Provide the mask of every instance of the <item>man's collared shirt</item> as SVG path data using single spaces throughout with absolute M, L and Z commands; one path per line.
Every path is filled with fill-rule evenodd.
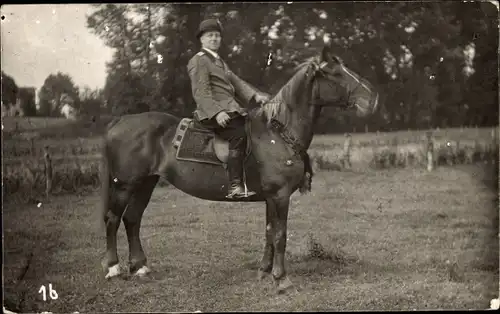
M 216 53 L 218 52 L 215 52 L 207 48 L 202 48 L 211 54 L 213 56 L 214 56 L 215 59 L 220 59 L 220 56 Z

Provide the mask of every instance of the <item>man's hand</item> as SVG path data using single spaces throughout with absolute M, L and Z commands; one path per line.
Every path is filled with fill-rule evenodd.
M 227 124 L 230 119 L 229 115 L 224 111 L 222 111 L 217 114 L 216 119 L 217 123 L 222 127 L 226 127 Z
M 254 97 L 254 99 L 259 105 L 263 105 L 264 104 L 270 100 L 270 96 L 268 94 L 264 93 L 256 93 Z

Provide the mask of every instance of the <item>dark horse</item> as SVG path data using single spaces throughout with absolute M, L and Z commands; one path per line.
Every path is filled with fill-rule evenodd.
M 309 59 L 297 67 L 293 76 L 269 102 L 262 107 L 251 110 L 248 115 L 249 155 L 245 162 L 246 182 L 248 187 L 257 193 L 253 198 L 244 201 L 258 201 L 266 203 L 265 247 L 259 269 L 259 278 L 271 273 L 280 291 L 291 285 L 284 266 L 287 234 L 287 221 L 291 195 L 303 184 L 309 160 L 306 153 L 313 136 L 313 126 L 323 106 L 337 106 L 356 109 L 358 116 L 366 116 L 375 112 L 378 101 L 378 94 L 370 83 L 346 67 L 339 58 L 332 53 L 330 47 L 325 46 L 319 54 Z M 177 188 L 192 196 L 211 201 L 229 201 L 225 197 L 228 180 L 223 166 L 219 165 L 178 160 L 172 143 L 181 119 L 165 113 L 149 112 L 119 117 L 109 124 L 104 143 L 103 206 L 103 218 L 106 226 L 107 252 L 102 264 L 109 278 L 118 275 L 120 271 L 117 253 L 117 231 L 123 219 L 129 244 L 129 271 L 134 275 L 145 276 L 149 271 L 139 235 L 143 213 L 149 202 L 153 191 L 160 177 L 164 178 Z

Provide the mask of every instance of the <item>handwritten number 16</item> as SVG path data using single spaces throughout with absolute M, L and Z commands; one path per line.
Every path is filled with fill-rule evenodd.
M 58 299 L 58 295 L 55 289 L 52 289 L 52 284 L 49 284 L 49 294 L 50 298 L 54 300 Z M 43 299 L 45 302 L 47 299 L 47 293 L 45 285 L 42 285 L 38 292 L 38 293 L 42 293 Z

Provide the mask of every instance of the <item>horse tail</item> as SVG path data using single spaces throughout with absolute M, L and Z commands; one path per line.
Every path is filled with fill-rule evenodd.
M 105 133 L 103 137 L 102 153 L 102 157 L 101 178 L 101 223 L 105 224 L 107 213 L 108 215 L 110 198 L 111 197 L 110 184 L 111 177 L 110 176 L 110 161 L 109 156 L 110 152 L 109 147 L 108 140 Z M 106 126 L 106 132 L 109 132 L 110 129 L 120 121 L 121 117 L 114 117 Z
M 110 193 L 110 171 L 109 158 L 108 153 L 109 155 L 109 149 L 106 137 L 104 138 L 102 150 L 102 156 L 101 160 L 102 164 L 101 171 L 101 223 L 105 228 L 105 223 L 107 214 L 109 209 Z

